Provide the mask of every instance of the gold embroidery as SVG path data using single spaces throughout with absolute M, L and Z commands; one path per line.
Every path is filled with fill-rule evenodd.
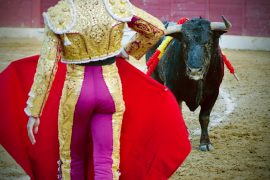
M 138 32 L 133 41 L 127 45 L 126 50 L 128 53 L 138 59 L 144 55 L 150 47 L 154 45 L 161 37 L 164 33 L 164 25 L 156 18 L 136 7 L 131 5 L 128 0 L 93 0 L 91 1 L 77 0 L 73 3 L 69 4 L 63 0 L 58 3 L 55 7 L 49 9 L 48 13 L 51 21 L 47 24 L 53 24 L 57 30 L 65 30 L 76 18 L 76 24 L 68 32 L 62 33 L 61 38 L 63 46 L 66 38 L 66 46 L 63 47 L 63 52 L 64 62 L 71 63 L 81 63 L 103 59 L 111 55 L 115 55 L 120 52 L 123 33 L 124 23 L 114 19 L 114 15 L 121 18 L 133 17 L 132 13 L 134 11 L 139 20 L 134 23 L 131 27 Z M 108 12 L 105 6 L 108 5 Z M 77 12 L 72 14 L 73 11 Z
M 134 15 L 142 19 L 150 24 L 154 27 L 155 27 L 160 30 L 164 31 L 165 29 L 165 28 L 162 22 L 157 18 L 146 12 L 141 9 L 140 9 L 135 6 L 133 6 Z
M 111 29 L 113 25 L 119 23 L 113 19 L 107 12 L 105 8 L 104 4 L 102 0 L 97 0 L 95 1 L 79 1 L 75 4 L 77 11 L 77 20 L 78 22 L 75 27 L 74 26 L 75 31 L 81 32 L 84 39 L 85 44 L 88 54 L 88 58 L 91 59 L 97 58 L 114 52 L 120 49 L 121 45 L 122 35 L 120 32 L 115 41 L 120 42 L 118 46 L 110 46 L 110 41 L 112 41 L 110 38 Z M 69 57 L 65 57 L 65 59 L 70 59 Z
M 75 109 L 76 104 L 80 93 L 83 81 L 84 75 L 84 66 L 72 65 L 67 65 L 67 73 L 65 82 L 60 103 L 58 122 L 59 132 L 60 157 L 63 163 L 62 166 L 62 175 L 63 179 L 70 179 L 70 174 L 71 154 L 70 149 L 72 132 L 73 120 Z
M 114 179 L 119 179 L 118 170 L 120 162 L 120 138 L 122 123 L 123 115 L 125 110 L 125 106 L 123 98 L 121 81 L 116 64 L 114 63 L 115 64 L 102 66 L 103 74 L 104 79 L 109 90 L 110 94 L 111 94 L 115 104 L 115 113 L 114 113 L 112 118 L 113 124 L 113 151 L 112 155 L 113 163 L 113 175 Z
M 109 49 L 109 52 L 114 52 L 120 49 L 121 47 L 121 43 L 123 35 L 124 23 L 123 23 L 115 25 L 111 30 L 110 37 L 109 47 L 108 45 Z
M 60 46 L 59 48 L 59 40 L 57 36 L 51 31 L 46 27 L 45 28 L 46 35 L 44 40 L 43 43 L 36 71 L 34 78 L 34 81 L 30 91 L 30 96 L 27 102 L 28 106 L 27 107 L 27 111 L 30 112 L 31 116 L 38 117 L 41 115 L 43 107 L 44 106 L 48 96 L 57 68 L 58 58 Z
M 129 23 L 129 27 L 137 31 L 136 35 L 131 39 L 130 44 L 129 42 L 125 48 L 125 49 L 127 53 L 137 59 L 140 59 L 151 47 L 157 43 L 160 38 L 164 35 L 164 26 L 161 21 L 140 9 L 139 9 L 134 6 L 133 7 L 133 8 L 136 14 L 135 18 L 137 18 L 137 20 Z
M 105 8 L 103 0 L 93 0 L 89 1 L 79 0 L 75 0 L 74 3 L 74 8 L 76 11 L 76 17 L 71 17 L 71 10 L 66 12 L 70 14 L 66 17 L 64 25 L 61 25 L 60 26 L 58 20 L 60 15 L 56 15 L 56 13 L 52 13 L 59 11 L 59 14 L 61 14 L 64 7 L 68 6 L 67 2 L 56 6 L 56 8 L 51 8 L 48 13 L 50 16 L 54 14 L 54 17 L 50 18 L 53 22 L 52 23 L 60 29 L 65 29 L 65 25 L 68 25 L 72 18 L 76 18 L 76 24 L 72 27 L 70 31 L 60 35 L 63 47 L 63 54 L 64 62 L 71 63 L 82 63 L 105 58 L 111 55 L 116 55 L 120 51 L 121 47 L 121 43 L 123 35 L 124 23 L 114 20 Z M 65 46 L 65 42 L 68 38 L 69 43 Z
M 70 59 L 70 61 L 74 60 L 83 59 L 87 59 L 89 58 L 86 47 L 84 44 L 84 38 L 82 35 L 74 33 L 68 33 L 70 34 L 60 35 L 60 37 L 63 43 L 65 36 L 66 35 L 71 43 L 69 46 L 63 46 L 63 54 L 64 58 L 66 58 Z

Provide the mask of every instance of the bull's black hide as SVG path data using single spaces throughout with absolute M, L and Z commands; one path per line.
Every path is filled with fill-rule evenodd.
M 208 134 L 209 116 L 219 94 L 219 88 L 223 78 L 224 72 L 224 66 L 219 45 L 219 37 L 227 30 L 215 30 L 211 29 L 211 22 L 205 19 L 198 18 L 192 19 L 186 22 L 182 25 L 181 32 L 171 34 L 174 38 L 168 46 L 155 71 L 153 72 L 152 77 L 161 83 L 169 87 L 180 104 L 183 100 L 192 112 L 201 106 L 199 117 L 201 128 L 200 149 L 204 151 L 209 150 L 212 148 Z M 162 39 L 158 44 L 147 53 L 146 57 L 148 60 L 162 41 Z M 172 23 L 166 23 L 166 27 L 174 24 Z

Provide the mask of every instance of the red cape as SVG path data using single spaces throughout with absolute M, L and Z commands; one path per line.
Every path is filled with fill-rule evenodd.
M 117 64 L 122 83 L 124 100 L 126 105 L 126 110 L 124 114 L 123 125 L 121 133 L 121 161 L 120 165 L 121 173 L 120 179 L 129 180 L 152 180 L 167 179 L 181 164 L 190 152 L 191 148 L 186 127 L 183 120 L 178 104 L 170 91 L 138 70 L 122 59 L 118 59 Z M 0 143 L 10 154 L 32 179 L 46 179 L 50 180 L 57 179 L 57 162 L 59 158 L 58 142 L 57 133 L 58 135 L 57 119 L 59 102 L 64 81 L 66 68 L 64 64 L 60 63 L 48 100 L 44 109 L 38 134 L 36 136 L 37 144 L 31 145 L 27 135 L 26 125 L 28 120 L 23 110 L 26 105 L 27 95 L 32 84 L 37 62 L 39 55 L 12 62 L 0 75 L 0 97 L 1 101 L 0 106 Z

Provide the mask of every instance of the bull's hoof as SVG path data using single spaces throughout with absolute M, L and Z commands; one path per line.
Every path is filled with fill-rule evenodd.
M 210 144 L 203 144 L 199 146 L 200 151 L 211 151 L 215 148 Z

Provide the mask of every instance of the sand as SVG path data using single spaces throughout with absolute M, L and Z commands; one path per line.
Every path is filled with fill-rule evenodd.
M 214 150 L 209 152 L 202 152 L 198 150 L 200 133 L 198 118 L 199 109 L 191 113 L 183 103 L 183 114 L 190 134 L 193 150 L 184 163 L 175 173 L 170 180 L 189 179 L 238 179 L 270 179 L 270 79 L 270 52 L 256 51 L 223 50 L 234 66 L 241 81 L 236 81 L 226 68 L 225 75 L 221 88 L 222 91 L 219 96 L 211 115 L 211 124 L 209 132 Z M 0 72 L 13 60 L 36 54 L 40 52 L 41 43 L 34 39 L 8 39 L 2 38 L 0 41 Z M 6 152 L 0 145 L 0 179 L 27 179 L 27 175 Z M 131 60 L 134 65 L 142 69 L 146 69 L 143 61 L 136 62 Z

